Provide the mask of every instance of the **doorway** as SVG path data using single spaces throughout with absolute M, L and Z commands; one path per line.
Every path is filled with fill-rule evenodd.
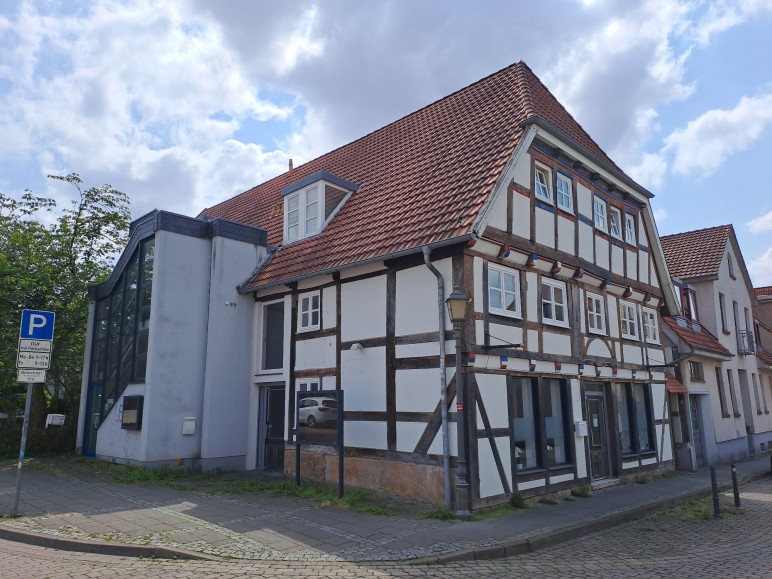
M 587 391 L 586 396 L 586 406 L 588 425 L 588 435 L 590 462 L 590 475 L 592 481 L 607 479 L 611 477 L 609 438 L 609 434 L 605 395 L 602 391 Z
M 258 429 L 258 445 L 257 468 L 263 470 L 283 471 L 284 467 L 285 397 L 286 387 L 282 384 L 272 384 L 263 386 L 260 398 Z
M 690 416 L 692 435 L 692 442 L 694 447 L 695 457 L 695 462 L 697 467 L 705 465 L 705 457 L 703 440 L 702 423 L 699 400 L 698 396 L 689 395 L 690 411 Z

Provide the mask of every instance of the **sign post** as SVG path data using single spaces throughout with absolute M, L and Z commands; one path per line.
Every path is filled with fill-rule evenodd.
M 34 382 L 46 382 L 46 371 L 50 366 L 51 350 L 55 321 L 55 312 L 23 310 L 20 331 L 17 364 L 18 382 L 27 382 L 27 394 L 19 456 L 14 503 L 11 515 L 18 515 L 23 466 L 24 462 L 29 425 Z

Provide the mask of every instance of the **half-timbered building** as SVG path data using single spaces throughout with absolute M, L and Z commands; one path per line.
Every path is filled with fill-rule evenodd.
M 229 431 L 247 469 L 272 468 L 294 471 L 297 457 L 304 477 L 333 482 L 338 478 L 338 454 L 325 445 L 307 446 L 295 457 L 295 406 L 299 392 L 343 391 L 345 483 L 447 504 L 452 497 L 460 511 L 503 502 L 514 493 L 525 496 L 563 491 L 580 485 L 607 485 L 633 474 L 673 467 L 662 336 L 662 315 L 677 308 L 649 204 L 651 194 L 622 171 L 572 117 L 524 63 L 518 62 L 422 109 L 203 212 L 200 219 L 224 219 L 266 229 L 269 252 L 245 273 L 238 292 L 253 299 L 250 379 L 230 391 L 242 428 Z M 463 320 L 454 329 L 445 302 L 451 292 L 468 301 Z M 468 484 L 468 492 L 451 497 L 459 482 Z

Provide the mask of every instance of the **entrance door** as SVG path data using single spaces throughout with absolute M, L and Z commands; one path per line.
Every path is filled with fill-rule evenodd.
M 694 447 L 696 466 L 703 466 L 705 465 L 701 417 L 699 405 L 699 398 L 693 395 L 689 396 L 690 406 L 690 414 L 692 433 L 692 442 Z
M 285 389 L 284 384 L 279 385 L 268 385 L 264 387 L 261 399 L 259 430 L 261 440 L 258 445 L 259 454 L 258 459 L 258 468 L 270 470 L 284 470 L 284 458 L 285 402 Z
M 588 424 L 591 481 L 610 478 L 610 457 L 608 439 L 607 417 L 605 399 L 602 393 L 588 393 L 586 397 L 586 404 Z

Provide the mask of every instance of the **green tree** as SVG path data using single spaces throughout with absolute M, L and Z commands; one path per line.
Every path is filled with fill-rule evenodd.
M 102 281 L 110 274 L 114 260 L 125 245 L 130 217 L 127 196 L 109 185 L 85 189 L 79 176 L 73 173 L 65 176 L 48 175 L 52 179 L 70 184 L 77 193 L 69 206 L 58 211 L 54 199 L 36 196 L 28 191 L 18 200 L 0 193 L 0 327 L 0 411 L 12 417 L 18 414 L 24 396 L 16 381 L 15 361 L 21 312 L 24 308 L 56 311 L 56 324 L 51 365 L 46 389 L 36 387 L 35 409 L 47 406 L 53 411 L 68 415 L 67 437 L 72 436 L 77 418 L 88 313 L 87 289 L 89 285 Z M 10 440 L 5 445 L 0 442 L 0 454 L 5 446 L 19 443 Z M 35 439 L 31 430 L 30 450 Z M 36 418 L 39 422 L 43 413 L 40 409 Z

